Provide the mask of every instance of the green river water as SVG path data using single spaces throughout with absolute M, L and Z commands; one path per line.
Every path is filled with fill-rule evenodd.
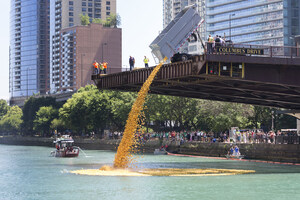
M 232 176 L 174 177 L 116 177 L 82 176 L 68 173 L 72 170 L 83 169 L 97 169 L 104 165 L 112 165 L 114 160 L 115 152 L 107 151 L 86 150 L 87 157 L 82 152 L 78 158 L 58 158 L 50 157 L 50 152 L 55 148 L 41 147 L 17 146 L 0 145 L 0 199 L 6 200 L 15 199 L 27 199 L 31 200 L 40 199 L 51 199 L 55 200 L 68 199 L 80 199 L 84 200 L 103 199 L 137 200 L 142 199 L 152 200 L 161 199 L 165 200 L 176 199 L 220 199 L 224 200 L 271 199 L 300 199 L 300 166 L 249 162 L 186 157 L 145 155 L 138 159 L 138 168 L 215 168 L 238 169 L 247 169 L 256 170 L 256 174 L 236 175 Z

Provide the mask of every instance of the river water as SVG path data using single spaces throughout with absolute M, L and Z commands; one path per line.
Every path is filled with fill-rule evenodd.
M 82 176 L 69 173 L 69 171 L 81 169 L 97 169 L 104 165 L 112 165 L 114 160 L 115 152 L 110 151 L 86 150 L 87 158 L 81 153 L 78 158 L 59 158 L 49 157 L 50 152 L 55 148 L 40 147 L 0 145 L 0 199 L 8 200 L 13 199 L 87 199 L 110 199 L 133 200 L 144 199 L 150 200 L 161 199 L 167 200 L 174 199 L 221 199 L 225 200 L 240 199 L 253 199 L 257 200 L 264 199 L 300 199 L 300 166 L 249 162 L 226 160 L 220 160 L 204 158 L 182 157 L 162 155 L 163 156 L 145 155 L 138 159 L 138 167 L 143 168 L 206 168 L 247 169 L 256 170 L 255 174 L 224 176 L 180 177 L 116 177 Z

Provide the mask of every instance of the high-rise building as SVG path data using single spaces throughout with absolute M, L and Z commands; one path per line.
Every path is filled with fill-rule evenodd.
M 88 15 L 91 19 L 96 18 L 104 20 L 111 14 L 116 14 L 116 0 L 51 0 L 50 11 L 50 49 L 50 82 L 51 92 L 56 92 L 60 90 L 61 86 L 61 82 L 63 74 L 61 74 L 62 62 L 61 63 L 63 49 L 60 43 L 61 39 L 61 30 L 70 27 L 77 26 L 81 25 L 80 15 Z M 96 36 L 94 39 L 97 40 Z
M 121 57 L 122 51 L 121 40 L 122 34 L 120 28 L 116 28 L 104 27 L 100 24 L 91 24 L 87 26 L 76 26 L 60 30 L 60 53 L 59 66 L 60 66 L 58 79 L 59 87 L 56 91 L 77 91 L 79 88 L 88 84 L 93 84 L 91 78 L 93 71 L 94 73 L 93 65 L 94 59 L 98 62 L 107 62 L 108 64 L 107 73 L 116 73 L 122 71 Z
M 163 26 L 164 28 L 174 19 L 177 14 L 187 6 L 195 5 L 197 10 L 202 18 L 205 18 L 205 0 L 163 0 Z M 181 52 L 198 53 L 202 51 L 203 51 L 200 41 L 196 41 L 198 42 L 193 42 L 184 44 L 181 50 Z M 198 31 L 200 35 L 201 39 L 205 40 L 205 23 L 199 27 Z
M 26 97 L 36 93 L 45 94 L 49 89 L 49 14 L 49 0 L 11 0 L 10 17 L 10 47 L 9 70 L 9 90 L 11 98 Z
M 246 0 L 242 1 L 230 0 L 206 0 L 206 12 L 207 34 L 224 36 L 225 34 L 226 39 L 230 39 L 235 43 L 245 43 L 261 45 L 292 46 L 294 43 L 293 39 L 295 35 L 299 35 L 299 30 L 300 24 L 299 20 L 300 12 L 299 6 L 300 2 L 295 0 Z
M 164 17 L 163 20 L 164 27 L 186 6 L 194 4 L 198 4 L 197 8 L 201 17 L 205 18 L 205 24 L 201 26 L 199 31 L 202 39 L 207 40 L 209 33 L 213 36 L 219 35 L 223 37 L 227 40 L 231 40 L 235 43 L 245 43 L 261 45 L 290 46 L 295 45 L 295 35 L 300 35 L 300 22 L 299 18 L 300 14 L 300 1 L 284 0 L 245 0 L 241 1 L 233 0 L 163 0 Z M 201 53 L 201 46 L 197 43 L 191 43 L 188 45 L 183 46 L 182 52 L 197 53 Z

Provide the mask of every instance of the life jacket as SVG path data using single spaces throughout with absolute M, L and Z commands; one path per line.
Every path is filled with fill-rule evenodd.
M 149 59 L 147 58 L 146 59 L 145 57 L 144 62 L 146 65 L 149 61 Z
M 208 39 L 208 43 L 209 41 L 210 43 L 214 41 L 213 37 L 209 37 Z
M 107 63 L 105 62 L 104 61 L 103 66 L 106 70 L 107 66 Z
M 101 71 L 102 70 L 104 69 L 103 64 L 100 63 L 99 67 Z
M 96 68 L 96 70 L 99 66 L 100 65 L 96 62 L 93 63 L 94 68 Z

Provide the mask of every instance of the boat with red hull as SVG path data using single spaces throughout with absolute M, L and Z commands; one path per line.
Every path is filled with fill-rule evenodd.
M 58 157 L 76 157 L 80 154 L 79 153 L 80 148 L 76 146 L 73 146 L 74 140 L 68 135 L 64 135 L 61 137 L 56 139 L 53 143 L 55 143 L 56 150 L 51 152 L 51 156 Z

